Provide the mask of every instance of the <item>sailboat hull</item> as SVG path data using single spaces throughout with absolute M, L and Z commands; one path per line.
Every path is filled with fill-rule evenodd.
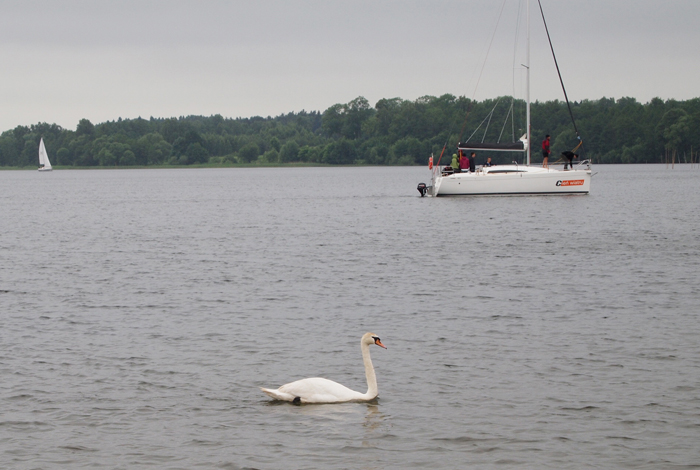
M 472 173 L 459 173 L 443 175 L 439 170 L 434 173 L 430 192 L 433 197 L 450 196 L 483 195 L 553 195 L 576 194 L 588 194 L 590 191 L 591 169 L 566 170 L 550 169 L 512 165 L 482 168 Z

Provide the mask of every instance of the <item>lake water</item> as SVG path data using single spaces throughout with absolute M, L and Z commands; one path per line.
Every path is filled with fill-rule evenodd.
M 700 171 L 681 164 L 672 170 L 662 165 L 596 166 L 589 196 L 420 198 L 415 185 L 429 180 L 428 168 L 342 168 L 115 170 L 2 171 L 0 180 L 0 469 L 244 469 L 410 469 L 498 468 L 547 469 L 617 468 L 668 469 L 700 468 L 700 215 L 698 203 Z M 389 349 L 371 348 L 381 396 L 373 404 L 299 405 L 273 402 L 258 390 L 306 377 L 328 377 L 363 393 L 366 389 L 358 339 L 367 331 L 375 332 Z

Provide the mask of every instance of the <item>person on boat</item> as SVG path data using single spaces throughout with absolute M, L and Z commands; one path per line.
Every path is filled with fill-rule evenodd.
M 486 163 L 482 166 L 491 167 L 492 165 L 491 157 L 488 157 Z
M 543 165 L 544 168 L 548 168 L 548 160 L 550 153 L 550 135 L 548 134 L 545 139 L 542 143 Z
M 457 154 L 453 154 L 451 166 L 454 172 L 456 173 L 460 172 L 458 159 Z
M 573 170 L 573 160 L 574 158 L 578 158 L 578 154 L 576 154 L 570 151 L 564 151 L 563 153 L 562 151 L 562 156 L 568 159 L 568 164 L 565 160 L 565 165 L 564 169 L 566 170 L 568 165 L 569 169 Z
M 476 160 L 476 156 L 475 152 L 472 152 L 470 157 L 469 160 L 469 171 L 473 173 L 474 171 L 475 173 Z
M 466 153 L 461 150 L 459 151 L 460 155 L 459 162 L 460 169 L 468 172 L 470 167 L 470 163 L 469 159 L 466 155 Z

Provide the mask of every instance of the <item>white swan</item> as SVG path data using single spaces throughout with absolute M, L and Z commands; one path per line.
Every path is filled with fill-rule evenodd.
M 309 378 L 300 380 L 283 385 L 277 390 L 261 388 L 264 393 L 277 400 L 292 402 L 296 404 L 307 403 L 330 403 L 370 401 L 378 396 L 378 390 L 375 372 L 370 358 L 369 345 L 375 344 L 385 349 L 386 348 L 375 334 L 368 332 L 361 337 L 361 348 L 368 388 L 365 394 L 350 389 L 336 382 L 323 378 Z

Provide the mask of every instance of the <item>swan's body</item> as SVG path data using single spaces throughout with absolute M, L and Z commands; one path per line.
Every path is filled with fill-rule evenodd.
M 377 336 L 372 333 L 366 333 L 361 340 L 361 347 L 368 388 L 366 394 L 354 391 L 336 382 L 323 378 L 309 378 L 300 380 L 283 385 L 277 390 L 261 388 L 264 393 L 277 400 L 299 403 L 330 403 L 370 401 L 378 396 L 378 390 L 375 372 L 370 358 L 369 345 L 374 344 L 386 349 Z

